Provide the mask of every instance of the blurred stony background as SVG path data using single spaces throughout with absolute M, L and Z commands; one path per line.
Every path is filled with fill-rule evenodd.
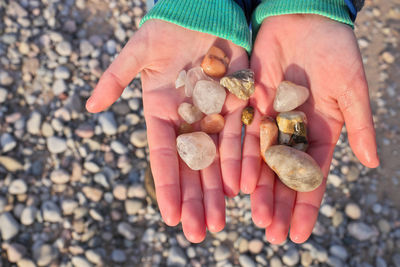
M 356 32 L 366 67 L 382 165 L 374 171 L 363 167 L 354 156 L 349 147 L 344 129 L 334 155 L 327 190 L 318 221 L 312 236 L 305 244 L 297 245 L 290 242 L 277 246 L 268 244 L 264 238 L 264 231 L 255 227 L 251 220 L 249 196 L 242 195 L 227 201 L 227 226 L 221 233 L 208 235 L 202 244 L 190 244 L 183 236 L 180 227 L 170 228 L 163 224 L 156 206 L 152 204 L 143 186 L 143 182 L 148 153 L 142 109 L 140 80 L 136 79 L 125 91 L 121 99 L 106 112 L 94 115 L 85 111 L 84 104 L 98 78 L 134 32 L 145 11 L 145 0 L 0 0 L 0 266 L 77 266 L 267 266 L 400 266 L 400 145 L 400 124 L 398 117 L 400 98 L 400 3 L 396 0 L 368 0 L 357 21 Z

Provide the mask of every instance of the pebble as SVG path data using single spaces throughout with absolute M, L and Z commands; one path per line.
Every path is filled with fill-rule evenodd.
M 57 256 L 58 255 L 57 250 L 50 245 L 48 244 L 41 244 L 43 245 L 34 246 L 33 251 L 33 256 L 38 266 L 48 266 Z
M 125 185 L 119 184 L 120 185 L 116 185 L 113 190 L 113 194 L 115 198 L 116 199 L 124 201 L 127 197 L 127 187 Z
M 4 166 L 7 170 L 11 172 L 15 172 L 23 169 L 23 165 L 13 158 L 6 156 L 0 156 L 0 164 Z
M 282 262 L 279 257 L 275 256 L 273 256 L 270 260 L 269 262 L 271 267 L 281 267 L 283 266 Z
M 127 146 L 120 142 L 115 140 L 113 140 L 110 145 L 111 148 L 116 154 L 123 155 L 129 152 Z
M 294 190 L 301 192 L 308 192 L 314 190 L 322 183 L 323 175 L 319 166 L 312 157 L 307 154 L 306 153 L 290 147 L 281 145 L 273 146 L 267 149 L 265 156 L 267 163 L 274 171 L 285 185 Z
M 393 263 L 395 267 L 400 267 L 400 253 L 397 253 L 393 255 L 392 258 Z
M 64 215 L 71 215 L 75 210 L 78 207 L 78 203 L 76 201 L 69 199 L 65 199 L 61 201 L 61 208 Z
M 72 48 L 70 43 L 66 41 L 62 41 L 56 45 L 55 49 L 59 55 L 64 56 L 70 56 L 71 52 L 72 52 Z
M 333 174 L 329 174 L 327 179 L 328 183 L 332 184 L 335 187 L 339 187 L 342 183 L 342 178 L 337 175 Z
M 49 222 L 54 223 L 60 222 L 62 221 L 61 212 L 57 204 L 52 201 L 49 200 L 44 202 L 43 203 L 41 207 L 44 220 Z
M 335 208 L 328 204 L 325 204 L 321 206 L 320 210 L 321 214 L 325 216 L 326 217 L 330 218 L 334 215 L 336 210 L 335 209 Z
M 131 134 L 130 139 L 130 141 L 134 146 L 138 148 L 142 148 L 147 146 L 147 134 L 146 130 L 136 130 Z
M 126 255 L 124 251 L 119 249 L 116 249 L 112 251 L 111 256 L 112 261 L 116 262 L 117 263 L 122 263 L 126 261 Z
M 360 207 L 355 203 L 347 203 L 345 209 L 345 214 L 350 218 L 354 220 L 357 220 L 361 218 L 362 212 Z
M 125 203 L 125 212 L 129 215 L 134 215 L 138 213 L 142 208 L 143 207 L 143 203 L 141 201 L 137 200 L 126 200 Z
M 135 185 L 131 185 L 128 189 L 127 196 L 129 198 L 133 198 L 144 199 L 146 196 L 146 191 L 143 185 L 141 184 L 133 184 Z
M 226 93 L 225 89 L 216 82 L 212 81 L 201 80 L 197 82 L 193 91 L 193 102 L 195 106 L 199 108 L 199 110 L 207 115 L 220 113 L 225 102 L 226 97 Z
M 201 67 L 194 67 L 187 72 L 185 83 L 185 95 L 188 97 L 192 97 L 194 89 L 198 81 L 204 80 L 207 81 L 211 81 L 211 78 L 210 78 L 206 75 Z
M 308 98 L 310 94 L 307 88 L 293 83 L 288 81 L 284 81 L 279 84 L 277 89 L 276 94 L 273 105 L 275 111 L 280 112 L 286 112 L 291 111 L 302 105 Z
M 248 106 L 242 110 L 241 118 L 242 122 L 246 125 L 250 125 L 253 121 L 255 112 L 253 107 L 249 106 Z
M 5 197 L 0 196 L 0 214 L 4 211 L 7 204 L 7 199 L 3 198 Z
M 4 153 L 8 152 L 12 150 L 16 147 L 17 143 L 12 135 L 8 133 L 3 133 L 0 138 L 0 142 L 2 149 L 2 150 Z
M 70 174 L 66 171 L 62 169 L 56 169 L 58 170 L 53 170 L 50 175 L 50 178 L 53 183 L 58 184 L 64 184 L 69 182 L 70 180 Z
M 72 256 L 71 262 L 74 267 L 91 267 L 93 266 L 88 260 L 83 257 L 79 256 L 74 256 L 73 258 Z
M 107 135 L 115 135 L 117 132 L 118 126 L 114 116 L 113 113 L 109 112 L 104 112 L 99 115 L 98 120 L 103 132 Z
M 300 260 L 299 252 L 295 249 L 293 248 L 288 250 L 283 254 L 282 259 L 283 263 L 289 266 L 295 266 Z
M 117 229 L 118 233 L 122 235 L 125 239 L 130 240 L 134 240 L 135 238 L 134 230 L 129 224 L 125 222 L 121 222 L 120 224 L 119 222 Z
M 258 254 L 262 251 L 264 244 L 261 240 L 256 239 L 252 239 L 248 244 L 248 247 L 249 251 L 253 254 Z
M 80 125 L 75 129 L 75 134 L 80 137 L 83 138 L 89 138 L 93 137 L 94 133 L 94 129 L 93 126 L 87 123 L 84 123 Z
M 279 144 L 284 145 L 290 146 L 302 151 L 306 151 L 308 147 L 307 128 L 307 118 L 304 112 L 298 111 L 291 111 L 279 113 L 276 119 L 279 131 Z
M 185 70 L 181 70 L 183 71 L 180 71 L 177 78 L 175 82 L 175 85 L 176 89 L 177 89 L 181 87 L 185 86 L 186 76 L 187 74 Z
M 27 186 L 24 180 L 20 179 L 16 179 L 11 182 L 9 187 L 8 190 L 9 193 L 15 195 L 25 194 L 27 191 Z
M 363 222 L 353 222 L 349 224 L 348 223 L 347 229 L 350 235 L 356 239 L 360 241 L 365 241 L 378 236 L 379 235 L 378 231 L 374 228 L 368 225 Z
M 24 258 L 22 259 L 17 262 L 17 266 L 20 267 L 36 267 L 35 263 L 30 259 Z
M 60 79 L 58 79 L 53 83 L 52 90 L 55 95 L 60 95 L 68 90 L 68 88 L 64 80 Z
M 0 103 L 4 103 L 5 102 L 7 98 L 8 92 L 5 88 L 1 88 L 0 86 Z
M 167 266 L 172 266 L 177 267 L 182 266 L 186 266 L 187 262 L 187 259 L 185 254 L 182 249 L 177 246 L 173 246 L 169 249 L 167 261 Z
M 58 66 L 54 71 L 54 76 L 57 80 L 58 79 L 66 80 L 70 78 L 70 72 L 68 68 L 64 66 Z
M 93 173 L 98 173 L 100 171 L 100 167 L 94 162 L 90 161 L 85 161 L 84 164 L 84 168 L 90 172 Z
M 177 146 L 178 152 L 182 160 L 193 170 L 199 170 L 204 169 L 211 165 L 215 158 L 216 154 L 216 147 L 212 139 L 206 134 L 202 132 L 193 132 L 195 133 L 183 134 L 177 137 Z
M 348 257 L 348 253 L 346 249 L 342 246 L 336 245 L 332 245 L 329 250 L 330 253 L 334 256 L 344 261 L 346 261 Z
M 241 267 L 255 267 L 257 266 L 255 262 L 254 262 L 252 258 L 246 255 L 240 255 L 239 258 L 239 262 Z
M 208 51 L 203 60 L 201 64 L 201 66 L 203 70 L 207 75 L 211 77 L 220 78 L 224 76 L 226 74 L 228 67 L 230 61 L 223 50 L 215 46 L 212 46 Z
M 329 258 L 328 256 L 327 263 L 328 265 L 334 267 L 340 267 L 344 266 L 344 264 L 341 260 L 336 257 L 332 256 L 330 256 Z
M 47 147 L 50 153 L 55 154 L 59 154 L 65 152 L 67 149 L 67 143 L 65 139 L 58 137 L 53 136 L 48 138 L 47 139 Z
M 381 257 L 376 257 L 375 266 L 378 267 L 387 267 L 387 264 L 385 260 Z
M 20 220 L 23 225 L 27 225 L 28 226 L 34 223 L 36 216 L 37 211 L 36 207 L 32 206 L 28 206 L 23 209 L 23 210 L 20 217 Z
M 395 62 L 395 60 L 396 60 L 394 55 L 388 51 L 385 51 L 382 55 L 383 60 L 388 64 L 391 64 Z
M 227 259 L 230 257 L 231 257 L 231 252 L 228 247 L 224 246 L 225 245 L 221 245 L 217 247 L 214 253 L 214 257 L 217 262 L 226 260 Z
M 82 189 L 82 191 L 88 199 L 94 202 L 99 202 L 102 198 L 103 192 L 99 189 L 92 187 L 88 186 L 84 186 Z
M 224 117 L 222 115 L 218 114 L 213 114 L 205 116 L 202 120 L 201 119 L 200 126 L 202 131 L 209 134 L 215 134 L 221 132 L 224 127 L 225 123 Z
M 14 80 L 12 76 L 8 73 L 4 71 L 0 71 L 0 85 L 7 86 L 9 86 L 13 84 Z
M 183 120 L 189 124 L 192 124 L 202 119 L 204 115 L 203 114 L 197 107 L 189 103 L 184 102 L 183 104 L 182 102 L 178 108 L 178 113 Z
M 313 260 L 310 252 L 308 251 L 303 251 L 305 252 L 301 253 L 301 258 L 300 263 L 301 261 L 302 266 L 309 266 L 311 265 Z
M 260 128 L 260 147 L 261 155 L 265 162 L 267 162 L 266 159 L 265 155 L 268 148 L 269 148 L 273 145 L 277 144 L 278 136 L 279 131 L 274 119 L 271 117 L 266 116 L 261 119 Z
M 24 255 L 26 251 L 25 247 L 23 245 L 15 243 L 13 243 L 9 245 L 7 249 L 7 257 L 9 262 L 14 263 L 18 262 Z
M 35 135 L 39 135 L 40 133 L 40 129 L 42 118 L 41 114 L 38 112 L 34 111 L 31 115 L 26 124 L 27 130 L 30 134 Z
M 391 227 L 389 222 L 388 221 L 384 219 L 380 219 L 378 222 L 378 225 L 380 232 L 386 234 L 390 232 L 391 231 Z
M 97 251 L 93 249 L 90 249 L 85 251 L 85 257 L 91 262 L 96 265 L 101 265 L 102 261 L 103 261 L 102 258 L 101 254 Z
M 240 99 L 244 100 L 248 100 L 255 90 L 254 81 L 254 72 L 249 69 L 243 69 L 224 77 L 220 80 L 220 84 L 229 90 L 233 94 Z

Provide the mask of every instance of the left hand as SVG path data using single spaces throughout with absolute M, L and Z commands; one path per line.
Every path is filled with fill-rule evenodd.
M 286 238 L 290 227 L 290 237 L 293 242 L 301 243 L 307 240 L 317 219 L 319 207 L 325 190 L 326 179 L 320 187 L 311 192 L 297 193 L 281 183 L 260 157 L 259 138 L 259 124 L 262 115 L 277 116 L 273 109 L 274 92 L 281 81 L 288 80 L 307 87 L 310 91 L 310 98 L 299 109 L 308 116 L 308 136 L 310 145 L 307 152 L 318 162 L 326 178 L 328 175 L 334 149 L 345 121 L 349 140 L 352 149 L 360 161 L 367 167 L 375 167 L 379 165 L 374 129 L 369 101 L 368 89 L 361 57 L 353 31 L 350 27 L 318 15 L 282 15 L 265 19 L 257 36 L 251 60 L 251 68 L 255 71 L 256 91 L 249 103 L 256 111 L 254 122 L 246 130 L 243 153 L 241 185 L 241 191 L 251 194 L 252 215 L 255 225 L 266 229 L 266 236 L 269 242 L 276 244 L 282 243 Z

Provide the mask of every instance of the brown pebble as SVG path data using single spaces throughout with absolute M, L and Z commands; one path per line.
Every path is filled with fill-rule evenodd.
M 193 132 L 194 130 L 192 125 L 186 122 L 182 122 L 184 123 L 181 123 L 179 127 L 178 132 L 179 135 Z
M 219 114 L 210 114 L 212 115 L 208 115 L 201 120 L 201 130 L 206 133 L 211 134 L 219 133 L 223 128 L 225 123 L 224 117 Z
M 246 125 L 250 125 L 252 122 L 254 118 L 254 108 L 250 106 L 247 107 L 243 109 L 241 118 L 242 122 Z
M 229 59 L 226 55 L 223 50 L 215 46 L 214 46 L 209 49 L 201 64 L 201 66 L 204 72 L 208 75 L 212 77 L 219 78 L 223 77 L 226 73 L 228 68 L 229 63 Z
M 271 117 L 265 116 L 262 120 L 260 124 L 260 145 L 261 155 L 265 162 L 267 162 L 265 157 L 265 153 L 267 149 L 273 145 L 277 144 L 278 138 L 278 128 L 274 119 Z

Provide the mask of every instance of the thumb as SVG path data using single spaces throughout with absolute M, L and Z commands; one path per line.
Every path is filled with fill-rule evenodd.
M 143 30 L 143 29 L 135 33 L 114 61 L 102 75 L 91 96 L 86 103 L 86 108 L 89 112 L 94 113 L 100 112 L 106 109 L 111 105 L 119 98 L 126 87 L 133 79 L 144 67 L 146 58 L 145 54 L 147 39 Z

